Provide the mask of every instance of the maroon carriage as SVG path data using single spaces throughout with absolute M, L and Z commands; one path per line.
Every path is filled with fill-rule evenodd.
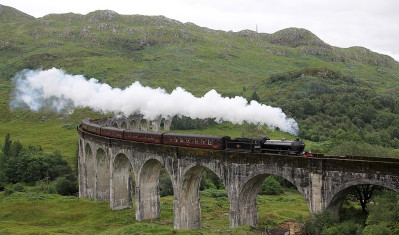
M 129 140 L 141 142 L 151 143 L 155 143 L 159 144 L 162 143 L 162 133 L 155 132 L 151 132 L 134 130 L 125 130 L 124 133 L 124 139 Z
M 163 136 L 163 143 L 167 145 L 181 146 L 188 147 L 202 148 L 213 149 L 224 149 L 225 147 L 225 143 L 226 139 L 231 139 L 228 137 L 213 136 L 193 135 L 187 134 L 169 133 L 165 133 Z
M 88 132 L 89 132 L 100 135 L 101 131 L 100 132 L 101 128 L 100 125 L 93 123 L 92 123 L 90 119 L 85 119 L 82 121 L 81 128 L 84 130 Z
M 101 135 L 104 136 L 110 137 L 112 138 L 123 139 L 123 134 L 124 130 L 122 129 L 117 128 L 113 127 L 101 127 Z

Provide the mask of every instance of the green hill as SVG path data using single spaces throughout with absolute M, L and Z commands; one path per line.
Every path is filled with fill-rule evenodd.
M 0 5 L 0 109 L 0 132 L 13 132 L 20 138 L 28 138 L 16 127 L 21 123 L 35 125 L 47 124 L 47 130 L 50 126 L 57 128 L 65 124 L 76 123 L 86 115 L 93 116 L 88 110 L 78 110 L 71 116 L 59 115 L 46 111 L 35 113 L 22 110 L 11 112 L 9 103 L 13 88 L 12 77 L 21 69 L 47 69 L 55 67 L 72 74 L 82 74 L 88 78 L 94 77 L 115 87 L 124 87 L 137 80 L 147 86 L 164 88 L 169 92 L 179 85 L 199 97 L 212 88 L 225 96 L 243 96 L 249 99 L 254 92 L 259 96 L 259 102 L 280 107 L 300 125 L 300 137 L 313 141 L 310 145 L 314 151 L 331 152 L 344 141 L 348 141 L 365 144 L 370 148 L 381 146 L 397 149 L 388 151 L 387 155 L 397 155 L 399 144 L 399 64 L 392 58 L 360 47 L 340 48 L 329 45 L 308 30 L 295 28 L 284 29 L 272 34 L 258 33 L 248 30 L 237 32 L 212 30 L 189 23 L 183 23 L 161 16 L 121 15 L 112 11 L 97 11 L 84 15 L 70 13 L 66 14 L 52 14 L 39 18 L 32 17 L 15 9 Z M 32 128 L 32 137 L 39 132 L 36 126 Z M 68 139 L 77 134 L 69 130 Z
M 21 109 L 11 110 L 9 104 L 13 97 L 13 76 L 23 69 L 48 69 L 54 67 L 65 70 L 68 74 L 82 74 L 87 78 L 95 78 L 114 87 L 125 87 L 136 81 L 146 86 L 164 88 L 169 92 L 179 86 L 200 97 L 213 88 L 226 97 L 242 96 L 248 99 L 255 98 L 262 103 L 281 108 L 289 116 L 298 122 L 300 130 L 299 137 L 305 140 L 308 151 L 330 154 L 348 154 L 399 157 L 399 64 L 393 59 L 361 47 L 339 48 L 328 44 L 306 29 L 288 28 L 269 34 L 245 30 L 238 32 L 213 30 L 190 23 L 183 23 L 161 16 L 121 15 L 112 11 L 97 11 L 84 15 L 70 13 L 66 14 L 51 14 L 37 19 L 10 7 L 0 5 L 0 127 L 0 149 L 6 133 L 10 133 L 13 143 L 21 143 L 29 149 L 40 145 L 47 154 L 57 149 L 76 171 L 77 133 L 75 127 L 85 117 L 101 117 L 109 115 L 96 113 L 88 109 L 80 109 L 69 115 L 44 109 L 37 113 Z M 6 185 L 6 190 L 0 193 L 0 231 L 14 234 L 35 233 L 104 233 L 108 234 L 147 233 L 190 233 L 194 234 L 235 233 L 259 233 L 266 228 L 273 228 L 283 221 L 295 219 L 301 224 L 309 215 L 305 200 L 295 189 L 285 189 L 285 194 L 272 196 L 258 195 L 259 215 L 259 228 L 244 226 L 232 229 L 228 226 L 228 215 L 229 207 L 227 197 L 212 196 L 216 189 L 201 191 L 202 231 L 185 231 L 173 230 L 173 197 L 169 196 L 161 198 L 162 216 L 158 221 L 134 222 L 134 209 L 114 211 L 109 210 L 108 204 L 50 194 L 55 192 L 55 181 L 40 180 L 35 185 L 25 184 Z M 233 137 L 268 135 L 272 138 L 297 138 L 286 133 L 245 123 L 241 126 L 228 123 L 216 124 L 211 121 L 192 120 L 182 117 L 172 124 L 179 132 L 215 135 L 228 135 Z M 352 204 L 343 205 L 351 210 L 350 218 L 358 217 Z M 0 188 L 5 176 L 4 172 L 0 172 Z M 38 163 L 46 153 L 35 156 Z

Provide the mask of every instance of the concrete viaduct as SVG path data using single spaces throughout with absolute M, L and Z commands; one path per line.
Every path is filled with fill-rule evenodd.
M 159 174 L 163 166 L 169 174 L 173 185 L 174 195 L 174 229 L 201 229 L 200 216 L 200 209 L 199 186 L 202 174 L 206 168 L 214 172 L 222 181 L 227 191 L 230 207 L 230 226 L 234 227 L 242 225 L 257 225 L 257 196 L 261 185 L 267 175 L 271 174 L 281 176 L 296 186 L 307 202 L 311 214 L 326 208 L 334 212 L 338 213 L 344 199 L 350 189 L 357 185 L 368 184 L 380 186 L 399 192 L 399 159 L 362 157 L 337 157 L 332 156 L 304 158 L 300 156 L 290 156 L 247 153 L 200 149 L 141 143 L 95 135 L 84 131 L 79 131 L 79 196 L 83 198 L 92 198 L 98 201 L 109 201 L 112 211 L 132 207 L 132 192 L 135 191 L 136 214 L 136 220 L 140 221 L 159 218 L 160 212 Z M 134 172 L 135 188 L 132 188 L 132 169 Z M 117 122 L 111 120 L 107 125 L 112 125 Z

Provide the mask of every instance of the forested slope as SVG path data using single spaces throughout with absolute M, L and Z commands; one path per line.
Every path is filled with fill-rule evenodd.
M 13 88 L 12 77 L 21 69 L 47 69 L 55 67 L 72 74 L 82 74 L 88 78 L 94 77 L 115 87 L 124 87 L 137 80 L 147 86 L 164 88 L 169 92 L 179 85 L 199 97 L 212 88 L 224 95 L 232 97 L 238 95 L 248 98 L 255 97 L 262 103 L 279 107 L 299 123 L 301 137 L 321 144 L 313 149 L 319 151 L 332 151 L 344 141 L 394 148 L 399 148 L 399 64 L 391 58 L 360 47 L 340 48 L 329 45 L 308 30 L 295 28 L 284 29 L 272 34 L 258 33 L 252 31 L 228 32 L 212 30 L 189 23 L 183 23 L 160 16 L 120 15 L 112 11 L 95 11 L 86 15 L 72 14 L 52 14 L 37 19 L 10 7 L 0 6 L 0 108 L 0 121 L 4 123 L 17 120 L 32 122 L 45 118 L 64 122 L 62 118 L 46 111 L 35 114 L 21 110 L 12 112 L 8 105 Z M 72 115 L 73 122 L 79 120 L 87 111 Z

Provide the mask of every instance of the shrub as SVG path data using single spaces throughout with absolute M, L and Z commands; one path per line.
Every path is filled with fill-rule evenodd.
M 0 191 L 3 191 L 4 190 L 7 183 L 7 180 L 5 175 L 2 169 L 0 169 Z
M 346 221 L 341 223 L 340 223 L 328 228 L 324 229 L 322 233 L 322 235 L 338 235 L 336 234 L 343 235 L 361 235 L 363 230 L 362 226 L 352 221 Z
M 212 180 L 208 178 L 202 177 L 200 183 L 200 190 L 212 189 L 216 189 L 216 187 L 212 181 Z
M 387 191 L 382 193 L 374 198 L 374 203 L 370 203 L 368 207 L 369 215 L 366 222 L 366 226 L 364 230 L 363 234 L 367 235 L 376 234 L 399 234 L 399 193 L 395 192 Z
M 50 182 L 46 179 L 38 181 L 37 181 L 35 186 L 30 189 L 31 192 L 42 192 L 46 193 L 53 194 L 57 193 L 55 186 L 55 182 Z
M 61 177 L 57 179 L 55 186 L 55 188 L 58 194 L 66 196 L 67 195 L 75 195 L 78 191 L 78 186 L 76 181 L 72 181 L 64 177 Z
M 173 187 L 172 182 L 170 178 L 170 176 L 164 168 L 161 171 L 159 179 L 160 195 L 161 196 L 168 196 L 173 195 Z
M 207 189 L 203 191 L 201 191 L 202 196 L 203 195 L 205 195 L 212 198 L 226 198 L 228 197 L 227 192 L 226 190 L 220 189 Z
M 4 195 L 7 196 L 13 194 L 15 192 L 13 188 L 14 187 L 6 186 L 4 191 Z
M 339 222 L 339 218 L 330 212 L 326 210 L 323 211 L 319 213 L 314 213 L 313 218 L 306 222 L 305 223 L 305 229 L 307 234 L 310 235 L 322 235 L 324 230 L 326 230 Z
M 18 183 L 13 186 L 14 191 L 19 192 L 23 192 L 24 190 L 24 186 L 20 183 Z
M 282 191 L 280 183 L 273 177 L 275 176 L 268 176 L 265 180 L 261 186 L 261 193 L 263 194 L 272 195 L 276 195 L 281 194 L 284 192 Z

